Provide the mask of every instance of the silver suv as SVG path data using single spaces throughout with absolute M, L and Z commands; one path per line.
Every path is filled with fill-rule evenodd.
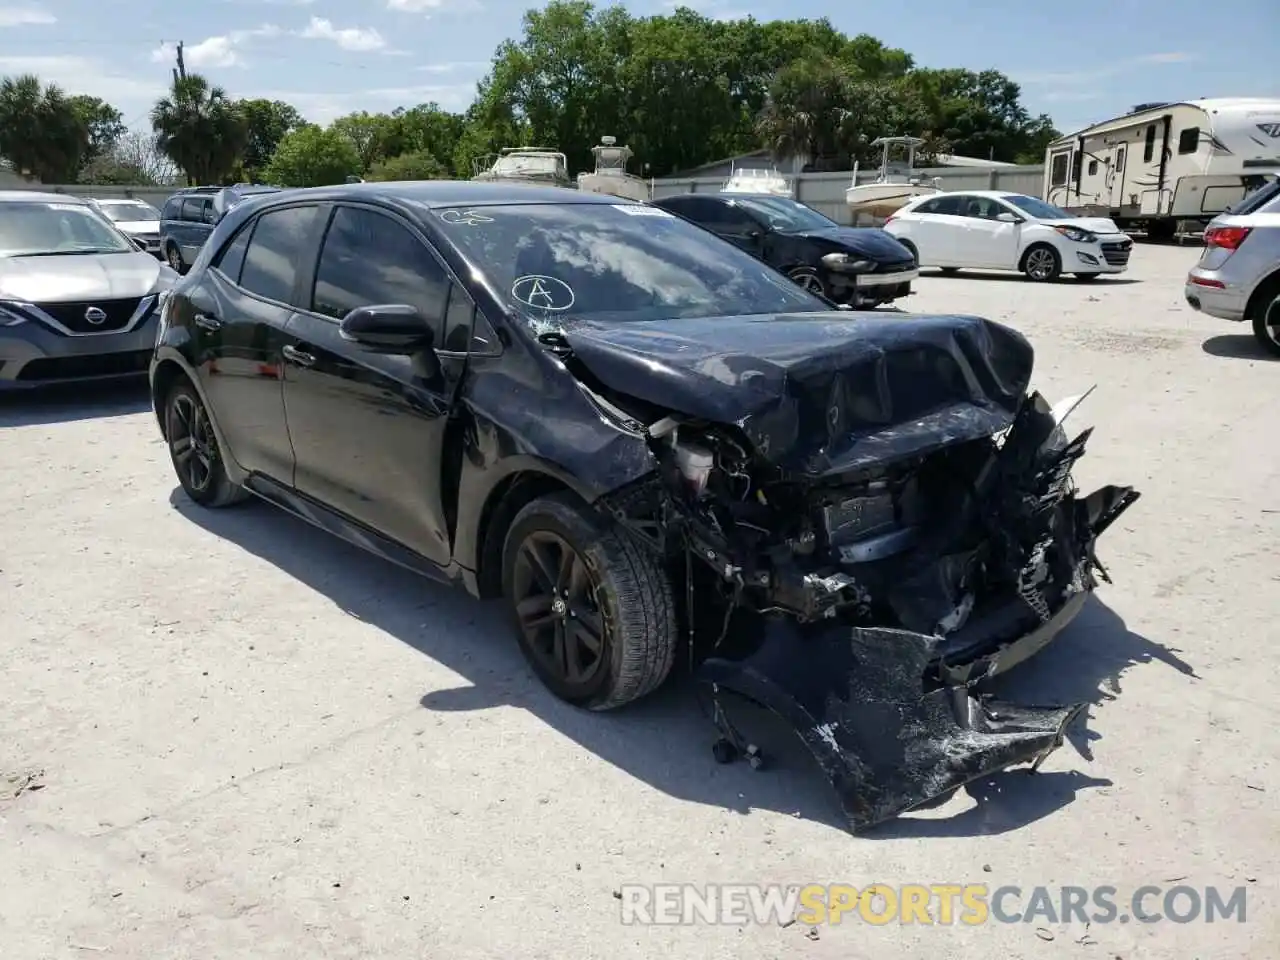
M 1255 335 L 1265 350 L 1280 357 L 1280 179 L 1274 179 L 1210 222 L 1205 231 L 1205 249 L 1197 265 L 1190 270 L 1185 287 L 1185 298 L 1193 308 L 1214 316 L 1234 321 L 1250 320 Z

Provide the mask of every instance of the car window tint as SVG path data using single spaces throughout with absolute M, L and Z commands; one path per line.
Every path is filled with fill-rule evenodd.
M 241 228 L 234 237 L 220 252 L 213 262 L 212 266 L 217 269 L 233 282 L 239 283 L 241 272 L 254 224 L 250 223 Z
M 445 331 L 443 341 L 443 350 L 455 352 L 465 352 L 469 351 L 474 308 L 473 303 L 463 290 L 456 285 L 451 285 L 448 297 L 448 306 L 445 319 Z
M 171 198 L 165 203 L 162 214 L 162 218 L 166 220 L 172 220 L 178 218 L 181 207 L 181 198 Z
M 958 195 L 948 195 L 936 198 L 930 201 L 932 208 L 927 212 L 940 215 L 950 215 L 957 216 L 962 215 L 962 208 L 961 197 Z
M 379 304 L 406 304 L 416 307 L 435 327 L 435 332 L 441 343 L 449 282 L 447 272 L 424 243 L 404 226 L 384 214 L 358 207 L 338 207 L 326 234 L 317 270 L 311 308 L 316 312 L 339 319 L 357 307 Z
M 200 199 L 197 197 L 189 197 L 184 199 L 181 211 L 181 219 L 189 221 L 196 221 L 200 219 Z
M 301 206 L 267 212 L 258 218 L 245 255 L 240 280 L 241 287 L 262 297 L 287 303 L 291 301 L 300 258 L 309 243 L 308 233 L 312 226 L 317 207 Z

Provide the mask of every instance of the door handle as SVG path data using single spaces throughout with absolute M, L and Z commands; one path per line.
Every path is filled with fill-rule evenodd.
M 222 321 L 216 317 L 208 314 L 200 313 L 196 313 L 193 318 L 196 325 L 204 329 L 212 331 L 220 329 L 222 325 Z
M 286 345 L 282 347 L 282 355 L 288 360 L 300 366 L 307 367 L 313 366 L 316 361 L 316 357 L 312 354 L 301 351 L 291 345 Z

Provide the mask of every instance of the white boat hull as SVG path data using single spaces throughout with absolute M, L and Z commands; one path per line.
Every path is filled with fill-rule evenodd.
M 928 184 L 892 183 L 872 183 L 852 186 L 846 190 L 845 198 L 848 206 L 853 212 L 885 217 L 895 212 L 912 199 L 941 192 L 937 187 Z
M 590 173 L 579 174 L 577 185 L 580 191 L 610 195 L 647 203 L 651 198 L 651 192 L 648 183 L 637 177 Z

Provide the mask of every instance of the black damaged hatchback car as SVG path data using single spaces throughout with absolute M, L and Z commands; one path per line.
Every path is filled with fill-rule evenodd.
M 1022 707 L 972 698 L 967 685 L 1037 651 L 1075 615 L 1096 582 L 1095 539 L 1138 495 L 1125 486 L 1078 497 L 1069 475 L 1088 434 L 1068 440 L 1059 410 L 1028 390 L 1033 352 L 1019 333 L 976 317 L 894 317 L 838 310 L 740 249 L 655 206 L 577 191 L 497 183 L 370 183 L 291 191 L 248 201 L 228 212 L 164 304 L 150 376 L 155 411 L 183 491 L 199 505 L 222 508 L 254 495 L 400 565 L 481 595 L 506 597 L 518 641 L 533 670 L 558 697 L 593 710 L 616 707 L 657 689 L 680 659 L 720 691 L 739 691 L 789 720 L 831 777 L 853 828 L 874 824 L 971 779 L 1054 750 L 1079 706 Z M 758 755 L 717 708 L 717 759 Z

